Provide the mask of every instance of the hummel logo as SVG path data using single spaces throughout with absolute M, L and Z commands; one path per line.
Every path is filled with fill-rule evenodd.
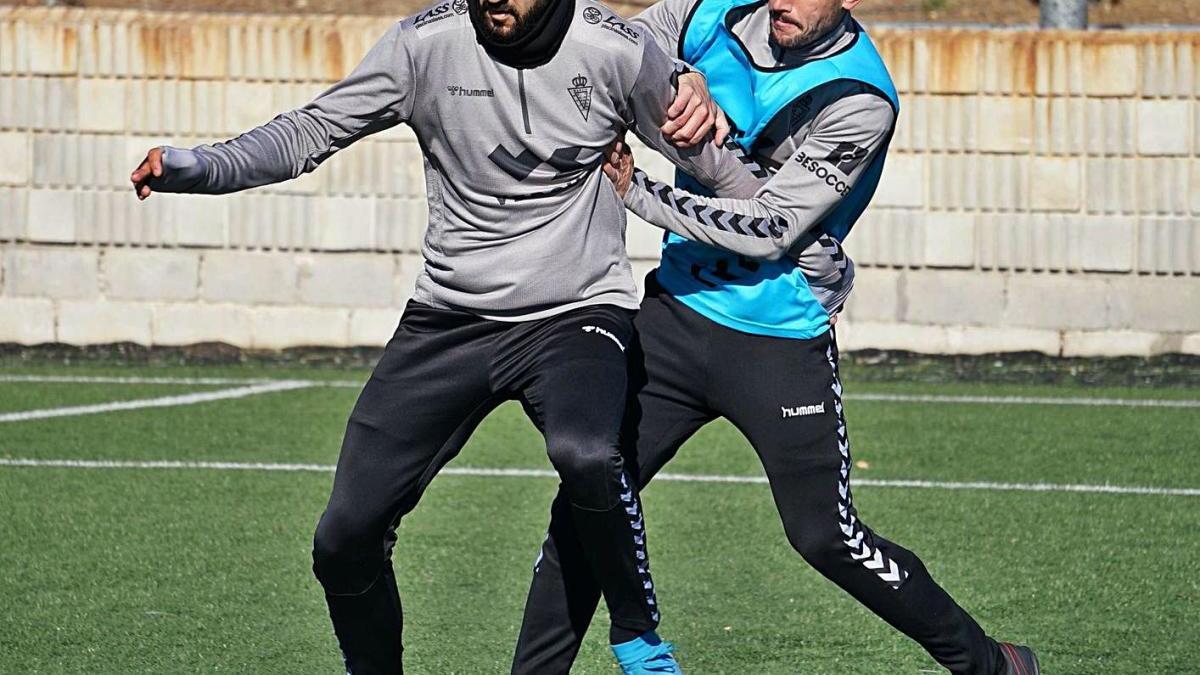
M 581 327 L 583 331 L 589 333 L 595 333 L 606 337 L 614 342 L 619 348 L 623 352 L 627 349 L 618 339 L 614 334 L 602 328 L 595 326 L 590 325 Z
M 817 405 L 793 407 L 781 407 L 782 415 L 783 419 L 798 417 L 816 415 L 825 413 L 825 403 L 823 402 Z

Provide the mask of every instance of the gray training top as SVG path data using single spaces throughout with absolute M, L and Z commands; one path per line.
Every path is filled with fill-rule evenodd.
M 738 193 L 757 189 L 757 180 L 736 155 L 706 143 L 691 151 L 676 151 L 658 132 L 674 93 L 672 81 L 684 67 L 667 56 L 649 36 L 593 0 L 579 0 L 561 48 L 550 63 L 534 69 L 515 69 L 492 60 L 478 43 L 463 0 L 445 1 L 394 25 L 348 77 L 310 103 L 230 141 L 188 150 L 168 148 L 164 159 L 170 174 L 151 185 L 163 192 L 226 193 L 288 180 L 310 171 L 339 150 L 368 135 L 405 122 L 412 127 L 423 150 L 430 220 L 423 245 L 424 266 L 413 299 L 435 307 L 464 310 L 485 318 L 508 321 L 534 320 L 588 305 L 611 304 L 635 310 L 638 298 L 625 248 L 625 213 L 622 201 L 601 171 L 604 149 L 624 129 L 632 127 L 645 142 L 714 188 Z
M 642 219 L 688 238 L 752 257 L 779 258 L 786 254 L 797 260 L 817 298 L 828 311 L 840 310 L 852 287 L 853 265 L 839 254 L 840 245 L 830 238 L 807 236 L 850 190 L 832 186 L 812 171 L 813 163 L 802 161 L 805 157 L 826 157 L 843 142 L 867 149 L 869 154 L 843 182 L 852 188 L 890 137 L 897 115 L 885 97 L 856 82 L 838 81 L 819 88 L 792 104 L 787 114 L 780 114 L 763 132 L 751 152 L 753 159 L 773 175 L 753 190 L 714 190 L 720 199 L 694 198 L 697 202 L 748 217 L 782 219 L 788 224 L 779 237 L 763 238 L 714 227 L 671 208 L 669 202 L 649 192 L 645 181 L 636 181 L 625 196 L 626 205 Z M 836 54 L 853 42 L 853 24 L 849 16 L 829 33 L 800 48 L 781 49 L 770 40 L 770 10 L 766 3 L 736 22 L 732 32 L 742 41 L 756 65 L 766 68 L 797 65 Z M 636 17 L 635 23 L 649 32 L 663 48 L 677 55 L 686 18 L 699 0 L 662 0 Z M 676 190 L 677 201 L 686 193 Z

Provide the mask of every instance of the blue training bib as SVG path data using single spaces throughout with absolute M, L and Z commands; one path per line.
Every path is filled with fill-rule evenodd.
M 682 59 L 706 75 L 713 96 L 741 134 L 736 139 L 748 152 L 771 121 L 798 99 L 820 87 L 838 81 L 858 81 L 878 91 L 899 111 L 898 95 L 883 60 L 862 27 L 854 23 L 854 43 L 836 55 L 797 66 L 765 69 L 757 67 L 730 28 L 736 10 L 754 11 L 767 0 L 700 0 L 684 27 L 680 50 Z M 778 261 L 752 260 L 668 233 L 664 239 L 662 260 L 656 277 L 664 289 L 693 310 L 724 326 L 747 333 L 806 340 L 822 334 L 829 329 L 829 315 L 811 291 L 803 273 L 789 257 Z M 885 144 L 853 188 L 818 227 L 827 234 L 841 242 L 864 211 L 879 184 L 887 149 Z M 699 195 L 713 194 L 682 171 L 677 176 L 677 186 Z

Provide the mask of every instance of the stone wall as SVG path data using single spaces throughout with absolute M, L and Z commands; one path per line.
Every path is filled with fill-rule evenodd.
M 366 139 L 300 181 L 230 197 L 159 196 L 139 204 L 126 183 L 128 174 L 148 148 L 159 143 L 188 144 L 224 139 L 305 102 L 351 67 L 390 23 L 381 19 L 154 13 L 0 8 L 0 342 L 97 344 L 118 341 L 170 345 L 216 340 L 247 347 L 379 344 L 389 335 L 421 264 L 418 247 L 426 217 L 419 148 L 406 129 Z M 1200 33 L 1055 33 L 879 29 L 874 32 L 902 92 L 904 109 L 878 199 L 846 243 L 861 272 L 841 337 L 849 348 L 891 348 L 930 352 L 1039 351 L 1066 356 L 1200 351 Z M 643 223 L 632 223 L 629 248 L 643 270 L 653 266 L 659 233 Z M 662 161 L 642 151 L 639 161 L 661 176 L 669 171 Z

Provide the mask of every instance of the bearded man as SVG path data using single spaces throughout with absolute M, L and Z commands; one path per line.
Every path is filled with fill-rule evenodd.
M 682 66 L 656 47 L 653 40 L 593 0 L 455 0 L 440 3 L 393 26 L 349 76 L 312 102 L 228 142 L 188 149 L 155 147 L 130 178 L 140 199 L 155 191 L 222 194 L 296 178 L 366 135 L 406 122 L 414 130 L 425 157 L 430 219 L 422 249 L 426 265 L 397 329 L 350 415 L 329 503 L 315 532 L 313 559 L 348 671 L 354 675 L 402 673 L 402 611 L 391 560 L 399 520 L 414 508 L 430 480 L 455 456 L 478 423 L 503 400 L 519 400 L 545 438 L 548 453 L 561 478 L 566 510 L 611 613 L 610 640 L 625 672 L 680 672 L 668 645 L 656 637 L 659 610 L 649 569 L 644 524 L 636 491 L 619 454 L 618 437 L 627 388 L 626 356 L 638 297 L 624 245 L 625 212 L 620 198 L 601 170 L 604 148 L 631 126 L 649 143 L 720 190 L 745 190 L 755 179 L 738 157 L 709 142 L 680 153 L 661 132 Z M 698 142 L 714 123 L 704 93 L 679 104 L 668 130 L 674 137 Z
M 760 185 L 745 191 L 721 189 L 697 175 L 681 175 L 673 188 L 634 170 L 629 155 L 618 150 L 607 170 L 631 211 L 668 231 L 660 267 L 647 277 L 647 292 L 635 321 L 638 340 L 630 351 L 632 390 L 623 441 L 631 471 L 644 486 L 700 427 L 721 416 L 747 437 L 763 464 L 788 540 L 807 563 L 884 620 L 920 644 L 948 671 L 965 675 L 1038 675 L 1038 662 L 1030 648 L 994 641 L 933 579 L 917 555 L 873 532 L 859 517 L 852 498 L 850 439 L 843 410 L 834 322 L 852 288 L 854 269 L 841 244 L 875 193 L 900 104 L 888 71 L 863 28 L 849 15 L 861 0 L 662 0 L 634 21 L 706 76 L 715 100 L 729 115 L 737 141 L 762 168 Z M 522 675 L 568 673 L 600 595 L 560 498 L 530 591 L 513 672 Z M 723 224 L 738 218 L 767 220 L 778 225 L 769 236 Z

